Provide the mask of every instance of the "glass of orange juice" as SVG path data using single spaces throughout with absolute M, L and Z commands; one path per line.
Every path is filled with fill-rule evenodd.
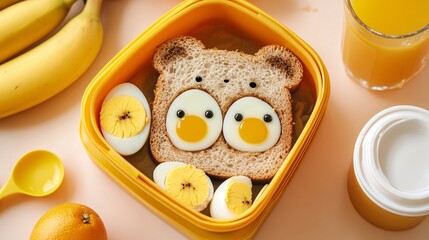
M 345 14 L 345 24 L 343 38 L 343 61 L 348 75 L 366 88 L 374 90 L 383 90 L 399 88 L 416 75 L 424 67 L 429 51 L 429 0 L 344 0 Z

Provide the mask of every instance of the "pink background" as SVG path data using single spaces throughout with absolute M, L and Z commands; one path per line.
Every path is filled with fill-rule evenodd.
M 347 173 L 351 162 L 354 143 L 359 131 L 372 116 L 383 109 L 394 105 L 409 104 L 429 109 L 429 66 L 402 89 L 384 92 L 371 92 L 360 87 L 345 74 L 341 58 L 341 35 L 343 24 L 343 3 L 339 0 L 334 1 L 300 0 L 270 1 L 255 0 L 250 1 L 296 33 L 317 51 L 326 65 L 331 79 L 331 95 L 326 113 L 317 133 L 294 176 L 273 210 L 257 234 L 255 239 L 429 239 L 429 218 L 412 230 L 397 232 L 387 231 L 374 227 L 359 216 L 349 201 L 346 185 Z M 0 239 L 27 239 L 35 223 L 48 209 L 65 202 L 76 202 L 87 205 L 97 211 L 104 221 L 110 239 L 186 239 L 180 233 L 156 216 L 137 201 L 123 188 L 118 185 L 89 158 L 81 143 L 78 131 L 81 97 L 87 85 L 99 70 L 121 49 L 156 20 L 181 1 L 137 0 L 104 0 L 102 11 L 102 16 L 105 32 L 104 44 L 99 55 L 93 65 L 76 83 L 60 94 L 48 101 L 22 113 L 0 120 L 0 184 L 5 183 L 17 159 L 28 151 L 35 149 L 48 149 L 60 156 L 65 164 L 65 178 L 62 186 L 52 195 L 40 199 L 19 195 L 0 200 Z M 72 9 L 71 15 L 76 14 L 82 7 L 80 0 Z

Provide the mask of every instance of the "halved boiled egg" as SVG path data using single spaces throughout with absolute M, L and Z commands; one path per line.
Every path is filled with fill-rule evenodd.
M 100 122 L 102 134 L 111 147 L 120 154 L 125 156 L 134 154 L 142 148 L 148 137 L 150 128 L 151 116 L 150 108 L 147 99 L 138 87 L 131 83 L 123 83 L 114 87 L 105 97 L 100 113 Z
M 213 196 L 214 188 L 211 179 L 201 170 L 192 165 L 187 164 L 180 162 L 163 162 L 156 167 L 153 173 L 154 182 L 163 189 L 172 197 L 181 203 L 195 210 L 200 211 L 204 210 L 207 207 Z
M 228 145 L 240 151 L 257 152 L 262 152 L 274 146 L 277 142 L 281 133 L 281 125 L 279 117 L 272 107 L 267 103 L 255 97 L 244 97 L 232 103 L 225 116 L 223 126 L 223 135 Z
M 249 209 L 252 204 L 252 184 L 251 179 L 246 176 L 234 176 L 222 182 L 216 190 L 213 197 L 212 201 L 210 205 L 210 213 L 211 217 L 218 219 L 230 219 L 238 216 L 244 212 Z
M 222 114 L 218 104 L 214 98 L 204 91 L 196 89 L 191 89 L 182 93 L 175 98 L 169 107 L 166 118 L 166 126 L 168 136 L 174 146 L 180 149 L 188 151 L 196 151 L 205 149 L 211 146 L 218 138 L 222 130 Z

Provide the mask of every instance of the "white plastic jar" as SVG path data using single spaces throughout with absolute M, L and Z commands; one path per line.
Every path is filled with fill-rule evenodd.
M 396 106 L 381 111 L 368 121 L 358 136 L 354 149 L 353 162 L 349 177 L 348 188 L 351 200 L 356 209 L 367 221 L 381 228 L 392 230 L 404 230 L 418 225 L 429 213 L 429 111 L 415 106 Z

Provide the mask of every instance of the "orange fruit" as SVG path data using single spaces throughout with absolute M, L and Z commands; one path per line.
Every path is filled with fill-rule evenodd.
M 65 203 L 52 208 L 45 213 L 38 221 L 35 225 L 30 236 L 30 240 L 76 240 L 103 240 L 107 239 L 107 233 L 103 222 L 97 213 L 93 210 L 85 205 L 74 203 Z

